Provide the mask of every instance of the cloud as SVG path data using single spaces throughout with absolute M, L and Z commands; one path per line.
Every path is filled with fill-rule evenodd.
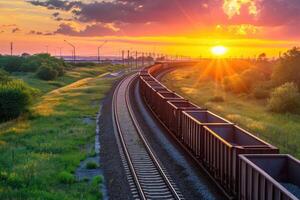
M 33 35 L 42 35 L 47 36 L 52 35 L 54 34 L 49 32 L 45 33 L 40 31 L 31 30 L 28 34 Z
M 263 29 L 271 32 L 277 30 L 281 27 L 286 28 L 285 32 L 294 32 L 299 26 L 294 27 L 300 20 L 300 0 L 199 0 L 117 0 L 86 1 L 72 0 L 30 0 L 29 3 L 38 6 L 46 7 L 47 9 L 59 11 L 53 14 L 54 20 L 59 21 L 74 21 L 78 23 L 86 25 L 86 29 L 81 31 L 76 31 L 66 23 L 62 23 L 56 33 L 83 36 L 107 35 L 105 34 L 134 36 L 139 35 L 156 35 L 160 34 L 167 35 L 175 35 L 179 34 L 210 30 L 218 24 L 225 26 L 234 27 L 242 26 L 238 31 L 242 33 L 260 34 L 257 32 L 253 32 L 254 29 Z M 72 16 L 68 19 L 63 19 L 58 12 L 66 12 Z M 115 31 L 105 25 L 112 24 L 120 30 Z M 253 27 L 243 26 L 251 23 Z M 248 34 L 240 34 L 246 37 Z
M 184 20 L 188 21 L 209 8 L 202 6 L 208 2 L 208 0 L 184 0 L 186 1 L 170 0 L 156 1 L 150 0 L 125 0 L 103 1 L 97 1 L 89 3 L 85 3 L 78 1 L 70 1 L 54 0 L 40 1 L 34 0 L 36 1 L 29 1 L 32 5 L 47 7 L 45 8 L 58 10 L 71 11 L 74 15 L 74 19 L 84 22 L 93 22 L 114 23 L 118 22 L 129 23 L 163 22 L 167 22 L 179 20 L 180 21 Z
M 80 6 L 82 3 L 79 1 L 73 1 L 55 0 L 48 0 L 44 1 L 34 0 L 30 0 L 26 2 L 28 2 L 32 4 L 32 5 L 45 7 L 51 10 L 63 10 L 68 11 L 74 8 L 75 7 Z
M 87 25 L 84 30 L 77 31 L 76 29 L 69 24 L 62 23 L 64 24 L 60 24 L 59 27 L 53 34 L 60 34 L 74 36 L 103 36 L 110 35 L 110 36 L 114 35 L 118 35 L 118 32 L 102 24 Z
M 258 1 L 256 0 L 224 0 L 223 6 L 223 10 L 229 18 L 231 18 L 236 15 L 240 15 L 241 10 L 242 6 L 246 6 L 248 10 L 248 14 L 255 16 L 258 14 L 258 9 L 257 5 Z

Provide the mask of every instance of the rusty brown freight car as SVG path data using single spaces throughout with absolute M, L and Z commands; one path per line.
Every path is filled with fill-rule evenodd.
M 186 100 L 169 100 L 166 105 L 166 111 L 167 112 L 163 113 L 163 121 L 171 132 L 173 133 L 180 139 L 182 138 L 181 121 L 183 113 L 183 111 L 198 111 L 205 110 L 191 103 Z
M 162 85 L 151 76 L 149 75 L 147 76 L 140 76 L 139 78 L 140 82 L 139 80 L 140 84 L 140 90 L 142 95 L 145 95 L 146 90 L 148 86 L 147 85 L 148 82 L 154 82 L 152 83 L 163 87 L 163 85 Z
M 210 125 L 204 126 L 203 151 L 203 162 L 204 164 L 216 180 L 221 183 L 228 192 L 229 193 L 235 195 L 237 194 L 238 174 L 238 156 L 241 154 L 276 154 L 280 151 L 277 148 L 254 136 L 253 135 L 237 126 L 228 124 L 226 125 Z
M 155 105 L 155 101 L 154 100 L 155 94 L 159 91 L 163 91 L 170 92 L 169 90 L 158 82 L 156 81 L 146 81 L 142 82 L 141 80 L 141 87 L 144 91 L 142 93 L 144 96 L 147 103 L 152 107 Z
M 162 120 L 162 117 L 163 115 L 166 111 L 167 105 L 169 100 L 185 100 L 182 97 L 172 92 L 164 91 L 159 91 L 155 93 L 153 98 L 154 100 L 155 105 L 153 106 L 155 107 L 154 110 L 159 118 Z
M 183 111 L 182 114 L 181 127 L 181 131 L 182 135 L 181 138 L 182 139 L 184 144 L 190 149 L 195 156 L 201 159 L 203 156 L 203 147 L 204 135 L 203 131 L 205 130 L 202 128 L 206 125 L 215 125 L 232 124 L 231 122 L 209 111 L 201 110 L 203 111 Z
M 296 200 L 300 199 L 300 161 L 289 155 L 240 155 L 240 167 L 239 200 L 267 200 L 271 199 L 278 200 Z

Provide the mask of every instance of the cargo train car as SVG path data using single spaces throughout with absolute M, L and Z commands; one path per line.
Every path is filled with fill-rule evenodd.
M 182 141 L 192 152 L 195 156 L 201 160 L 203 159 L 203 155 L 204 149 L 203 151 L 204 131 L 204 126 L 207 125 L 215 125 L 232 124 L 231 122 L 207 110 L 201 110 L 199 111 L 183 111 L 182 113 L 181 128 Z
M 219 185 L 232 197 L 243 200 L 258 199 L 296 199 L 300 196 L 289 191 L 282 182 L 286 182 L 293 185 L 295 188 L 300 187 L 299 176 L 295 174 L 300 171 L 299 161 L 289 156 L 278 155 L 279 150 L 275 147 L 258 138 L 227 120 L 209 111 L 192 104 L 177 94 L 169 90 L 164 86 L 155 78 L 159 73 L 175 66 L 180 67 L 184 66 L 183 62 L 175 64 L 173 63 L 158 63 L 154 65 L 143 69 L 140 74 L 140 92 L 144 100 L 148 106 L 173 136 L 177 138 L 180 143 L 185 146 L 187 150 L 210 174 Z M 268 167 L 267 163 L 263 164 L 271 156 L 273 159 Z M 264 154 L 264 157 L 255 158 L 260 154 Z M 253 175 L 253 172 L 262 174 L 260 175 Z M 262 192 L 264 196 L 257 196 Z M 265 188 L 260 184 L 265 183 Z M 278 166 L 278 170 L 273 169 Z M 260 179 L 256 177 L 265 177 Z
M 240 155 L 240 167 L 239 172 L 240 176 L 239 195 L 239 200 L 267 200 L 271 199 L 278 200 L 296 200 L 300 198 L 300 174 L 299 170 L 300 166 L 300 161 L 289 155 Z
M 279 153 L 278 149 L 254 136 L 253 135 L 237 126 L 230 124 L 224 125 L 208 125 L 204 126 L 203 139 L 203 156 L 202 160 L 204 164 L 216 180 L 218 180 L 226 190 L 229 193 L 233 195 L 237 195 L 238 185 L 238 170 L 239 166 L 238 155 L 243 154 L 274 154 Z
M 191 103 L 186 100 L 169 100 L 166 105 L 166 106 L 164 114 L 165 117 L 164 118 L 162 121 L 166 123 L 166 126 L 169 127 L 170 131 L 180 139 L 182 139 L 182 127 L 181 129 L 182 123 L 181 123 L 183 116 L 183 111 L 200 111 L 205 110 L 207 109 L 203 109 Z

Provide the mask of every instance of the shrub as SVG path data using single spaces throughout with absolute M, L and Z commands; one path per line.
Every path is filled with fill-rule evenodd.
M 26 72 L 36 72 L 38 69 L 40 65 L 40 63 L 33 59 L 29 58 L 21 65 L 21 71 Z
M 225 77 L 223 81 L 224 86 L 225 90 L 230 91 L 236 93 L 249 93 L 256 83 L 259 82 L 263 81 L 266 79 L 264 74 L 256 68 L 252 67 L 245 70 L 240 74 L 236 74 L 229 76 Z
M 53 63 L 55 62 L 49 64 L 56 72 L 57 70 L 57 76 L 63 76 L 65 72 L 64 68 L 61 64 L 57 63 Z
M 12 80 L 14 81 L 9 81 L 5 83 L 0 84 L 0 121 L 4 121 L 16 118 L 17 117 L 24 112 L 27 111 L 30 104 L 31 97 L 33 96 L 36 91 L 25 84 L 23 81 L 19 80 Z
M 261 82 L 257 83 L 254 87 L 253 85 L 252 93 L 253 97 L 257 99 L 265 99 L 270 97 L 270 91 L 271 91 L 273 86 L 272 86 L 271 82 L 265 81 L 266 82 Z
M 69 172 L 64 171 L 60 173 L 58 177 L 59 181 L 64 184 L 71 184 L 75 182 L 75 178 L 73 174 L 69 173 Z
M 56 70 L 44 63 L 43 63 L 41 67 L 39 69 L 36 75 L 41 79 L 43 80 L 47 80 L 47 81 L 56 79 L 58 75 L 58 72 Z
M 91 184 L 95 186 L 96 186 L 103 183 L 103 176 L 98 176 L 100 175 L 93 177 Z
M 211 98 L 210 101 L 215 102 L 224 102 L 225 101 L 223 97 L 221 96 L 215 96 Z
M 294 83 L 286 83 L 276 88 L 275 89 L 271 94 L 270 98 L 268 102 L 268 109 L 271 111 L 281 113 L 292 112 L 290 113 L 297 112 L 295 111 L 299 108 L 300 94 L 297 85 Z
M 255 68 L 250 68 L 242 72 L 241 77 L 241 78 L 243 82 L 249 91 L 253 86 L 254 84 L 260 81 L 266 80 L 265 79 L 265 78 L 264 74 L 257 69 Z
M 0 83 L 4 83 L 10 81 L 11 79 L 6 71 L 5 71 L 0 68 Z
M 20 176 L 19 177 L 16 173 L 13 173 L 9 174 L 7 181 L 8 185 L 9 185 L 13 188 L 18 188 L 23 187 L 24 184 Z
M 8 178 L 9 177 L 7 172 L 1 171 L 0 174 L 0 181 L 6 181 Z
M 0 57 L 0 64 L 6 71 L 11 72 L 16 72 L 20 71 L 21 66 L 23 61 L 24 61 L 24 58 L 16 56 L 2 56 L 4 57 Z
M 90 161 L 86 163 L 86 168 L 89 169 L 94 169 L 98 168 L 98 167 L 97 163 L 93 161 Z
M 101 187 L 103 182 L 103 176 L 94 176 L 96 177 L 92 177 L 94 178 L 92 179 L 89 191 L 91 193 L 94 195 L 96 195 L 98 199 L 103 199 L 103 194 L 100 190 Z
M 226 91 L 230 91 L 236 93 L 241 93 L 249 91 L 246 85 L 243 81 L 240 75 L 236 74 L 233 74 L 235 75 L 225 77 L 223 81 L 224 88 Z
M 255 87 L 252 92 L 252 93 L 254 97 L 254 98 L 259 99 L 264 99 L 269 98 L 270 94 L 269 90 L 266 89 L 261 87 Z

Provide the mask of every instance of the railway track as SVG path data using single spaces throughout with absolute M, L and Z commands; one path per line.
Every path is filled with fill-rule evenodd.
M 113 104 L 112 109 L 114 126 L 123 163 L 134 199 L 177 199 L 175 200 L 183 199 L 183 197 L 171 179 L 167 174 L 156 157 L 143 134 L 143 132 L 137 121 L 130 103 L 129 94 L 129 90 L 136 76 L 137 75 L 130 75 L 122 80 L 117 86 L 113 96 Z

